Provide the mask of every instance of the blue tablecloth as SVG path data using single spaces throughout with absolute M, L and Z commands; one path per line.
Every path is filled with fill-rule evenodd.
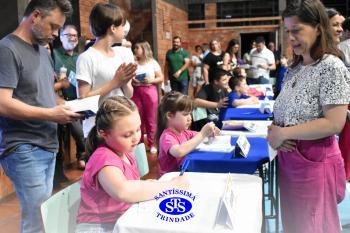
M 273 114 L 272 113 L 264 114 L 261 113 L 258 108 L 228 108 L 226 109 L 221 109 L 220 111 L 219 118 L 221 121 L 226 120 L 269 120 L 273 118 Z
M 247 138 L 251 146 L 247 158 L 231 158 L 234 153 L 212 152 L 194 151 L 187 155 L 182 164 L 184 170 L 192 172 L 200 172 L 223 173 L 237 173 L 252 174 L 263 164 L 269 161 L 269 155 L 268 144 L 265 138 Z M 232 137 L 231 142 L 232 146 L 236 144 L 237 137 Z
M 267 97 L 269 101 L 270 100 L 273 100 L 273 96 L 260 96 L 257 98 L 260 100 L 265 100 L 266 98 Z

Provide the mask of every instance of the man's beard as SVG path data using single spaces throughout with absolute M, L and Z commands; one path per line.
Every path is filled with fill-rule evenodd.
M 66 50 L 74 50 L 77 45 L 77 43 L 65 43 L 64 48 Z
M 41 45 L 45 45 L 52 42 L 54 40 L 51 38 L 46 38 L 42 37 L 42 33 L 34 27 L 32 29 L 33 41 L 38 44 Z

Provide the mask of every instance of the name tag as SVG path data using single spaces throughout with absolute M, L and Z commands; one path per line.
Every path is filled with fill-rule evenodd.
M 252 132 L 256 131 L 257 127 L 255 123 L 246 121 L 243 123 L 243 127 Z
M 272 105 L 271 107 L 270 103 L 262 102 L 260 105 L 259 112 L 260 110 L 260 113 L 264 114 L 268 114 L 272 113 Z
M 235 220 L 236 220 L 234 213 L 234 208 L 237 204 L 237 200 L 236 197 L 233 192 L 233 180 L 231 174 L 228 174 L 225 190 L 223 195 L 221 199 L 220 200 L 218 212 L 215 222 L 215 226 L 218 225 L 225 226 L 232 230 L 234 229 L 234 226 L 236 222 Z
M 236 143 L 235 152 L 235 157 L 242 157 L 247 158 L 250 148 L 250 144 L 245 135 L 240 135 Z

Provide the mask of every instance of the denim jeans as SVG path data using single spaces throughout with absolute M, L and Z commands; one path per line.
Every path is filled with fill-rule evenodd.
M 2 166 L 7 176 L 10 178 L 14 185 L 18 199 L 19 199 L 21 207 L 21 233 L 39 233 L 43 232 L 43 230 L 40 209 L 40 205 L 51 196 L 53 185 L 53 179 L 56 157 L 56 153 L 50 152 L 30 144 L 22 144 L 6 157 L 0 160 Z
M 188 95 L 189 82 L 188 79 L 183 80 L 179 81 L 181 82 L 171 79 L 170 80 L 171 89 L 174 91 L 176 91 L 180 92 L 185 95 Z

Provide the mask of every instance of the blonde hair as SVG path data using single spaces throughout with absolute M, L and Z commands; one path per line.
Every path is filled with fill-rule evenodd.
M 150 44 L 146 41 L 141 41 L 143 42 L 138 42 L 134 45 L 136 46 L 137 45 L 141 47 L 143 51 L 143 55 L 144 55 L 146 61 L 149 61 L 153 59 L 153 54 Z
M 87 138 L 86 145 L 86 150 L 88 159 L 94 151 L 104 142 L 103 138 L 97 133 L 101 130 L 107 130 L 113 128 L 114 123 L 117 119 L 119 117 L 127 116 L 136 111 L 137 111 L 137 107 L 133 101 L 123 96 L 114 96 L 106 99 L 101 105 L 96 115 L 95 122 L 95 126 L 91 130 Z

